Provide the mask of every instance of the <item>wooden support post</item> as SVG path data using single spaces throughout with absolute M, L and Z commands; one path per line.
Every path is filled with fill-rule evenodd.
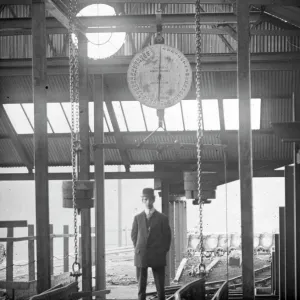
M 118 189 L 117 187 L 118 193 L 118 246 L 121 247 L 122 245 L 122 182 L 119 178 L 118 183 Z M 118 171 L 121 172 L 121 166 L 118 166 Z
M 6 281 L 8 281 L 12 282 L 13 280 L 13 241 L 8 241 L 6 245 L 6 263 L 7 267 L 6 272 Z M 7 230 L 7 237 L 9 238 L 14 237 L 14 228 L 12 227 L 8 227 Z M 10 295 L 11 296 L 13 291 L 12 290 L 8 290 L 8 295 Z
M 285 207 L 280 207 L 279 210 L 279 240 L 280 238 L 279 245 L 279 251 L 280 255 L 279 260 L 280 260 L 279 269 L 279 275 L 280 273 L 279 282 L 279 294 L 280 300 L 284 300 L 286 299 L 285 288 L 286 283 L 285 272 L 286 265 L 285 256 Z
M 95 236 L 92 236 L 91 239 L 91 244 L 92 260 L 92 266 L 96 265 L 95 264 L 95 259 L 96 255 L 94 254 L 96 254 L 95 249 Z
M 86 37 L 79 33 L 78 40 L 79 66 L 79 125 L 81 145 L 82 151 L 81 149 L 79 160 L 79 180 L 89 180 L 90 166 L 90 147 L 89 124 L 89 112 L 88 77 L 87 48 L 87 41 Z M 81 231 L 82 245 L 81 249 L 82 267 L 82 291 L 92 291 L 92 286 L 91 241 L 91 213 L 90 209 L 81 209 Z M 91 298 L 90 296 L 82 298 L 86 300 Z
M 180 261 L 182 260 L 183 256 L 183 233 L 184 229 L 183 224 L 183 203 L 180 199 L 178 202 L 179 214 L 179 225 L 180 223 L 179 230 L 179 251 L 180 251 L 179 255 Z
M 169 221 L 171 230 L 171 234 L 172 238 L 171 243 L 169 254 L 169 263 L 170 279 L 174 279 L 175 275 L 175 249 L 174 244 L 175 246 L 174 239 L 174 195 L 173 197 L 169 197 Z
M 169 216 L 169 196 L 170 186 L 169 182 L 163 181 L 162 182 L 162 213 L 166 215 L 167 216 Z M 167 257 L 167 265 L 165 269 L 165 286 L 169 286 L 170 284 L 170 264 L 169 266 L 170 260 L 170 252 L 168 252 Z
M 105 183 L 104 162 L 104 150 L 100 148 L 94 150 L 95 178 L 96 191 L 95 204 L 95 222 L 96 244 L 96 281 L 96 290 L 104 290 L 106 286 L 105 269 L 105 199 L 105 189 L 104 181 Z M 95 76 L 93 83 L 94 116 L 94 144 L 102 144 L 104 141 L 104 110 L 103 105 L 104 99 L 103 80 L 103 76 Z
M 275 288 L 275 255 L 273 251 L 271 253 L 271 293 L 273 294 L 275 290 L 276 286 Z
M 48 187 L 48 144 L 47 121 L 47 92 L 48 88 L 47 81 L 47 65 L 46 52 L 47 48 L 46 35 L 46 26 L 45 5 L 44 0 L 32 0 L 31 12 L 32 22 L 32 81 L 33 91 L 34 113 L 34 155 L 35 177 L 35 194 L 36 216 L 37 255 L 37 293 L 43 292 L 51 287 L 50 263 L 50 247 L 49 224 L 49 210 Z
M 294 222 L 295 218 L 294 216 L 295 210 L 293 182 L 293 167 L 287 166 L 285 168 L 285 221 L 286 251 L 286 271 L 285 275 L 286 279 L 286 299 L 295 299 L 295 263 L 296 265 L 295 256 L 295 231 Z
M 279 234 L 275 234 L 275 267 L 276 265 L 275 274 L 275 295 L 279 296 L 279 266 L 280 262 L 279 255 L 279 242 L 280 244 L 279 238 Z
M 187 205 L 186 201 L 183 201 L 183 253 L 186 253 L 187 247 Z
M 252 179 L 253 172 L 252 157 L 252 142 L 251 119 L 251 88 L 250 65 L 250 36 L 249 13 L 249 4 L 241 0 L 237 0 L 237 13 L 238 41 L 238 58 L 237 62 L 238 70 L 238 88 L 239 110 L 239 165 L 240 183 L 241 205 L 241 226 L 242 230 L 241 234 L 242 246 L 242 264 L 243 298 L 245 300 L 254 299 L 254 269 L 253 246 L 253 214 Z
M 31 281 L 35 280 L 35 244 L 34 240 L 28 240 L 28 276 L 28 280 Z M 29 237 L 33 237 L 34 235 L 34 225 L 28 225 L 28 235 Z
M 174 207 L 175 213 L 174 215 L 175 221 L 174 220 L 175 226 L 175 237 L 174 241 L 175 245 L 175 253 L 176 269 L 177 269 L 179 265 L 181 260 L 180 259 L 180 232 L 179 215 L 179 204 L 177 199 L 174 203 Z
M 50 240 L 50 274 L 53 275 L 54 269 L 54 259 L 53 242 L 54 241 L 52 234 L 53 236 L 53 224 L 49 224 L 49 228 Z
M 295 214 L 295 244 L 296 248 L 295 252 L 296 268 L 296 277 L 295 298 L 298 299 L 300 298 L 300 244 L 299 246 L 300 240 L 300 163 L 298 158 L 297 160 L 297 156 L 300 152 L 300 142 L 297 143 L 293 143 L 294 171 L 294 192 Z M 300 121 L 300 100 L 299 79 L 294 84 L 295 88 L 295 92 L 293 95 L 293 121 Z
M 67 236 L 63 238 L 63 254 L 64 268 L 64 272 L 69 272 L 69 237 Z M 63 228 L 63 234 L 69 234 L 69 227 L 68 225 L 64 225 Z

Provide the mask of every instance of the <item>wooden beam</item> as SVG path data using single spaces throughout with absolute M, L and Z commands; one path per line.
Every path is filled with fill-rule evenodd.
M 12 124 L 3 106 L 4 105 L 0 105 L 0 117 L 5 129 L 9 136 L 13 145 L 19 156 L 22 161 L 27 168 L 29 172 L 30 174 L 34 168 L 33 163 L 33 162 L 28 152 L 21 141 Z
M 0 228 L 8 228 L 23 227 L 27 227 L 27 221 L 0 221 Z
M 180 180 L 184 177 L 181 172 L 177 171 L 177 172 L 118 172 L 105 172 L 105 179 L 152 179 L 159 178 L 173 180 Z M 0 174 L 0 181 L 27 181 L 34 180 L 34 175 L 25 173 L 10 173 L 4 174 Z M 253 172 L 253 177 L 262 177 L 260 178 L 269 177 L 284 177 L 283 171 L 265 170 L 261 171 L 259 170 Z M 48 173 L 49 180 L 71 180 L 71 173 Z M 238 175 L 237 170 L 230 170 L 229 173 L 229 179 L 233 179 L 231 181 L 238 180 Z M 218 167 L 218 170 L 222 171 L 222 161 L 215 165 Z M 91 171 L 89 179 L 94 179 L 95 174 Z M 205 170 L 212 172 L 216 170 L 217 168 L 210 170 L 204 165 Z
M 237 65 L 239 112 L 239 132 L 238 143 L 240 187 L 241 211 L 241 226 L 242 256 L 242 265 L 243 299 L 248 300 L 255 298 L 253 245 L 253 210 L 252 187 L 253 166 L 252 165 L 252 141 L 251 118 L 251 87 L 250 64 L 250 39 L 249 8 L 248 4 L 239 0 L 237 1 L 238 41 L 238 58 Z
M 279 261 L 280 259 L 279 271 L 280 275 L 279 280 L 280 280 L 279 285 L 279 296 L 281 300 L 286 300 L 285 288 L 286 282 L 285 276 L 286 262 L 285 257 L 286 257 L 285 253 L 286 249 L 285 242 L 285 207 L 279 207 L 279 237 L 280 241 L 279 244 L 280 256 Z
M 87 54 L 88 48 L 87 49 L 88 43 L 86 37 L 80 33 L 78 36 L 78 46 L 79 80 L 79 125 L 81 148 L 82 149 L 79 156 L 79 172 L 78 176 L 79 180 L 89 180 L 90 176 L 90 146 L 89 123 L 89 103 L 88 72 Z M 82 270 L 82 289 L 85 291 L 92 291 L 92 263 L 91 240 L 91 209 L 81 209 L 82 246 L 81 248 Z M 84 297 L 83 300 L 89 300 L 93 297 Z
M 300 67 L 300 53 L 261 53 L 259 54 L 251 54 L 251 71 L 266 70 L 298 70 Z M 92 60 L 88 60 L 89 68 L 89 74 L 114 74 L 118 73 L 127 74 L 128 67 L 132 59 L 132 56 L 121 56 L 98 61 Z M 216 72 L 231 71 L 236 72 L 237 59 L 236 54 L 202 54 L 202 72 Z M 0 59 L 0 76 L 26 76 L 31 75 L 31 59 Z M 47 61 L 48 75 L 56 75 L 69 74 L 69 62 L 68 58 L 49 58 Z M 186 56 L 190 63 L 193 71 L 195 71 L 195 55 L 186 55 Z M 63 99 L 60 101 L 68 101 Z
M 107 109 L 113 128 L 116 141 L 116 145 L 117 144 L 119 148 L 119 152 L 123 163 L 127 172 L 130 168 L 130 162 L 128 154 L 126 150 L 121 150 L 121 147 L 124 142 L 122 136 L 116 116 L 111 101 L 105 101 Z
M 120 27 L 125 26 L 147 26 L 156 25 L 156 14 L 152 15 L 132 15 L 110 16 L 100 16 L 78 17 L 78 20 L 86 27 L 112 27 L 116 26 Z M 237 19 L 236 15 L 232 13 L 201 13 L 201 24 L 221 24 L 236 23 Z M 177 24 L 184 25 L 194 25 L 194 14 L 164 14 L 162 18 L 162 24 L 167 25 Z M 31 18 L 16 18 L 12 19 L 8 18 L 0 19 L 0 28 L 5 29 L 31 29 Z M 46 20 L 46 27 L 53 30 L 62 28 L 61 23 L 55 18 L 49 16 Z M 256 22 L 260 16 L 260 12 L 254 12 L 250 14 L 249 22 Z
M 274 17 L 280 19 L 278 20 L 283 20 L 283 21 L 293 25 L 300 28 L 300 22 L 299 18 L 300 12 L 300 8 L 295 7 L 275 6 L 267 6 L 264 12 L 269 14 Z
M 155 4 L 159 3 L 176 4 L 194 4 L 193 0 L 101 0 L 101 3 L 107 4 L 120 3 L 151 3 Z M 248 0 L 248 4 L 265 5 L 277 5 L 292 6 L 296 6 L 299 4 L 298 0 Z M 21 5 L 31 5 L 31 0 L 0 0 L 0 4 Z M 233 0 L 201 0 L 201 4 L 232 4 L 236 2 Z M 78 3 L 80 5 L 85 6 L 97 3 L 100 3 L 96 0 L 79 0 Z
M 96 195 L 95 200 L 95 217 L 96 243 L 96 261 L 95 265 L 96 273 L 96 290 L 102 290 L 106 288 L 106 282 L 105 241 L 105 180 L 108 176 L 104 169 L 105 165 L 104 158 L 104 149 L 95 149 L 94 153 L 95 169 L 95 173 L 93 177 L 95 178 L 95 191 Z M 104 143 L 104 93 L 103 76 L 95 76 L 93 83 L 94 112 L 94 143 Z
M 34 126 L 35 130 L 34 135 L 35 189 L 36 219 L 37 249 L 37 293 L 43 292 L 51 287 L 50 265 L 50 243 L 49 220 L 48 176 L 48 146 L 47 123 L 47 70 L 46 47 L 46 21 L 45 4 L 43 0 L 33 0 L 31 9 L 32 13 L 32 48 L 33 52 L 32 59 L 32 81 L 33 91 L 34 113 Z

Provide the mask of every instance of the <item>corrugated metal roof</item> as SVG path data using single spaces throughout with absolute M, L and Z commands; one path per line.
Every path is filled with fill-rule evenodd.
M 261 134 L 253 132 L 253 160 L 292 160 L 292 152 L 291 145 L 283 143 L 276 136 L 269 134 Z M 142 149 L 131 149 L 127 151 L 132 164 L 152 164 L 158 162 L 174 161 L 179 162 L 196 160 L 196 150 L 183 150 L 167 149 L 160 152 Z M 49 135 L 49 166 L 61 166 L 70 165 L 71 160 L 70 147 L 70 138 L 66 135 Z M 23 164 L 9 139 L 3 137 L 0 141 L 0 167 L 11 166 L 23 166 Z M 229 143 L 227 149 L 228 156 L 232 160 L 238 161 L 237 132 L 227 132 L 226 136 Z M 223 151 L 218 148 L 210 148 L 203 150 L 203 161 L 223 161 Z M 118 150 L 114 149 L 105 149 L 105 164 L 123 164 Z M 174 137 L 181 143 L 189 143 L 196 144 L 196 136 L 195 132 L 186 132 L 182 133 L 174 133 Z M 147 133 L 142 133 L 134 134 L 131 133 L 127 134 L 123 134 L 124 142 L 135 144 L 145 138 Z M 33 140 L 32 136 L 26 135 L 21 135 L 20 138 L 31 158 L 33 158 Z M 219 132 L 205 132 L 203 143 L 208 144 L 216 143 L 220 144 Z M 158 134 L 151 138 L 148 142 L 160 144 L 173 141 L 167 135 Z M 109 134 L 105 134 L 105 142 L 114 143 L 114 138 Z M 91 146 L 91 163 L 93 163 L 93 140 L 92 136 L 90 140 Z

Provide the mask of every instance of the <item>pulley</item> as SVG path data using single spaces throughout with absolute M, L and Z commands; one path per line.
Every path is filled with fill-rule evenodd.
M 86 209 L 93 208 L 94 206 L 94 182 L 86 180 L 79 180 L 76 182 L 75 191 L 74 189 L 75 194 L 75 198 L 76 208 L 79 209 Z M 73 208 L 73 182 L 71 181 L 64 181 L 62 185 L 63 203 L 63 207 L 66 208 Z

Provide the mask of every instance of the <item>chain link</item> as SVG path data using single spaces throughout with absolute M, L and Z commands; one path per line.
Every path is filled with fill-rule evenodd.
M 200 13 L 201 11 L 200 0 L 196 0 L 195 8 L 196 10 L 195 18 L 196 36 L 196 89 L 197 111 L 198 115 L 197 140 L 197 164 L 198 182 L 199 216 L 199 236 L 200 240 L 199 244 L 200 250 L 200 263 L 203 264 L 204 257 L 203 242 L 203 204 L 202 193 L 201 180 L 202 170 L 201 166 L 202 152 L 202 146 L 203 124 L 203 119 L 201 97 L 201 81 L 202 77 L 201 68 L 201 57 L 202 47 L 201 32 Z
M 78 177 L 77 168 L 78 163 L 77 159 L 77 155 L 79 132 L 79 82 L 78 59 L 78 38 L 77 33 L 75 29 L 75 21 L 77 10 L 77 0 L 69 0 L 69 31 L 68 35 L 69 41 L 69 73 L 70 91 L 71 113 L 71 145 L 72 167 L 72 195 L 73 205 L 74 213 L 73 211 L 74 225 L 74 246 L 75 264 L 78 264 L 78 243 L 77 220 L 76 192 L 76 190 Z

